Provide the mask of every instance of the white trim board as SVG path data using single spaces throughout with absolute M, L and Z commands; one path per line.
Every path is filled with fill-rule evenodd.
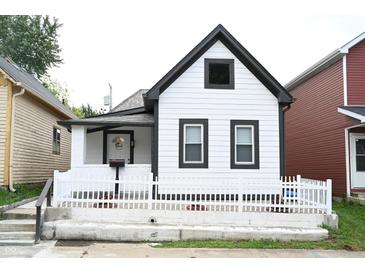
M 344 106 L 347 106 L 348 104 L 348 98 L 347 81 L 347 59 L 345 54 L 343 57 L 343 61 L 342 65 L 343 69 L 343 81 L 344 97 Z
M 365 122 L 365 116 L 352 112 L 348 110 L 340 109 L 342 108 L 337 108 L 337 110 L 338 112 L 353 118 L 361 121 L 361 123 Z

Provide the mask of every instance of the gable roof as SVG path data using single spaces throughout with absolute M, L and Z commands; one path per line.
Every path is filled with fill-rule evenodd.
M 2 71 L 12 79 L 19 86 L 20 86 L 45 102 L 62 113 L 66 116 L 70 118 L 77 118 L 70 109 L 64 105 L 46 88 L 32 75 L 28 73 L 24 70 L 20 68 L 12 62 L 0 56 L 0 71 Z
M 144 107 L 143 96 L 148 90 L 149 89 L 141 89 L 131 95 L 115 107 L 109 112 L 116 112 L 131 109 L 139 108 Z
M 313 65 L 300 74 L 290 81 L 285 85 L 286 89 L 289 91 L 293 89 L 310 78 L 327 68 L 339 60 L 348 53 L 351 48 L 359 43 L 365 39 L 365 31 L 341 47 L 335 50 Z
M 217 41 L 221 41 L 266 87 L 277 98 L 280 103 L 289 104 L 293 102 L 293 98 L 279 82 L 254 58 L 230 33 L 220 24 L 211 32 L 195 47 L 178 63 L 163 77 L 143 96 L 148 100 L 155 100 L 183 73 Z

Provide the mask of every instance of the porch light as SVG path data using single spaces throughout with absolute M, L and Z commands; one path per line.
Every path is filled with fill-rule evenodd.
M 112 141 L 114 144 L 115 142 L 115 147 L 118 148 L 122 148 L 125 141 L 125 139 L 123 137 L 119 136 L 115 137 Z

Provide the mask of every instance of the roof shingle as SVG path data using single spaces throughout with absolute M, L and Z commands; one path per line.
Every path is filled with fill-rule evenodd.
M 134 93 L 119 104 L 110 111 L 112 112 L 116 112 L 124 110 L 137 108 L 144 107 L 143 96 L 148 90 L 149 89 L 141 89 Z
M 70 109 L 64 105 L 46 88 L 33 76 L 6 59 L 0 56 L 0 67 L 7 75 L 20 84 L 20 86 L 27 90 L 34 95 L 41 99 L 61 112 L 70 118 L 77 118 Z

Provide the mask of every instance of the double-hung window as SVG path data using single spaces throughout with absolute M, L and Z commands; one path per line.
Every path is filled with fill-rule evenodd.
M 53 127 L 53 154 L 60 154 L 60 148 L 61 144 L 60 146 L 61 130 L 59 128 L 55 127 Z
M 259 125 L 258 121 L 236 120 L 231 120 L 231 168 L 242 169 L 259 169 L 259 138 L 258 134 L 259 130 Z
M 208 168 L 208 119 L 180 119 L 179 132 L 179 168 Z

